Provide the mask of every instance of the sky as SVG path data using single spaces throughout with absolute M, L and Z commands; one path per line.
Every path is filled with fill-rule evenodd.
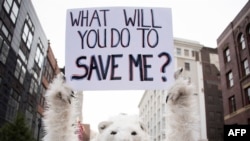
M 217 45 L 216 40 L 223 31 L 234 18 L 247 2 L 249 0 L 60 0 L 62 1 L 54 0 L 32 0 L 35 9 L 45 33 L 48 39 L 50 40 L 52 49 L 60 67 L 64 67 L 65 43 L 66 17 L 66 9 L 79 8 L 102 7 L 120 6 L 147 7 L 161 7 L 172 8 L 173 37 L 180 38 L 196 41 L 205 46 L 215 48 Z M 144 91 L 140 90 L 136 91 L 129 90 L 127 91 L 84 91 L 83 114 L 83 122 L 91 124 L 91 128 L 95 131 L 99 122 L 104 120 L 113 115 L 121 113 L 138 114 L 138 105 L 142 96 Z

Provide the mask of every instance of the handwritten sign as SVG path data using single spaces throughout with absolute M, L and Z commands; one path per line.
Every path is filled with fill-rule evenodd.
M 174 49 L 173 44 L 171 9 L 165 8 L 153 8 L 121 7 L 102 7 L 100 8 L 94 8 L 72 9 L 67 10 L 66 31 L 66 52 L 65 73 L 67 82 L 76 90 L 129 90 L 142 89 L 146 90 L 151 89 L 166 89 L 168 85 L 173 82 L 174 65 L 173 58 L 173 53 Z

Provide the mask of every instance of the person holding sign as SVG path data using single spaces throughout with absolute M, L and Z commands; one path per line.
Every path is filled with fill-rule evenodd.
M 171 141 L 175 140 L 182 141 L 194 141 L 199 139 L 199 122 L 198 109 L 197 102 L 198 104 L 197 96 L 193 94 L 193 88 L 189 82 L 179 76 L 182 70 L 182 69 L 177 71 L 175 77 L 177 80 L 171 87 L 168 92 L 168 96 L 166 100 L 168 112 L 167 113 L 168 120 L 167 125 L 168 125 L 166 137 L 167 141 Z M 64 141 L 77 141 L 77 135 L 75 131 L 77 130 L 73 125 L 77 125 L 75 119 L 74 112 L 75 103 L 73 97 L 73 93 L 72 89 L 66 84 L 65 77 L 60 73 L 53 81 L 50 86 L 45 95 L 48 107 L 45 111 L 43 120 L 46 133 L 42 141 L 53 141 L 57 140 Z M 99 127 L 98 125 L 99 133 L 90 141 L 150 141 L 150 137 L 144 124 L 142 120 L 138 116 L 124 115 L 118 115 L 111 119 L 100 122 Z
M 179 76 L 183 69 L 174 72 L 173 54 L 174 50 L 173 44 L 171 10 L 167 8 L 146 8 L 124 7 L 113 7 L 111 8 L 99 8 L 71 9 L 67 11 L 66 46 L 66 58 L 65 75 L 59 74 L 50 85 L 45 95 L 46 101 L 48 107 L 45 111 L 43 120 L 46 133 L 42 141 L 77 141 L 76 127 L 71 125 L 77 125 L 75 119 L 74 113 L 75 113 L 74 91 L 91 90 L 131 90 L 135 89 L 152 90 L 158 89 L 166 90 L 170 87 L 166 101 L 169 109 L 168 121 L 170 129 L 167 133 L 168 141 L 193 141 L 198 140 L 198 126 L 199 117 L 196 118 L 196 107 L 192 105 L 197 102 L 195 97 L 192 92 L 192 86 Z M 99 124 L 99 134 L 91 141 L 150 141 L 150 137 L 143 122 L 138 116 L 122 115 L 118 115 L 111 119 L 104 121 Z M 165 17 L 162 18 L 163 13 Z

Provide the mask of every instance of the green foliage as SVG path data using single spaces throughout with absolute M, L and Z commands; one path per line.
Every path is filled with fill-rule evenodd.
M 29 129 L 25 123 L 25 121 L 24 116 L 23 116 L 19 114 L 16 118 L 14 122 L 15 123 L 7 123 L 3 126 L 0 129 L 0 141 L 35 141 Z

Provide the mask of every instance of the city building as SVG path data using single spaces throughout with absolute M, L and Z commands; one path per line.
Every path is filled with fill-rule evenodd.
M 220 66 L 221 88 L 223 100 L 224 118 L 224 124 L 250 124 L 250 70 L 249 66 L 250 58 L 250 1 L 248 1 L 238 14 L 229 24 L 217 39 L 217 46 L 219 58 Z
M 218 49 L 214 48 L 203 47 L 201 50 L 201 59 L 203 74 L 203 79 L 205 99 L 205 103 L 206 121 L 207 133 L 207 137 L 209 141 L 223 141 L 224 136 L 223 131 L 224 124 L 223 113 L 223 106 L 222 95 L 220 85 L 220 74 L 219 59 L 218 55 L 217 50 Z
M 36 139 L 40 138 L 40 133 L 42 125 L 41 120 L 43 111 L 44 101 L 43 95 L 50 81 L 59 70 L 48 41 L 37 16 L 34 8 L 30 0 L 1 0 L 0 3 L 0 127 L 7 122 L 12 123 L 18 113 L 24 114 L 28 126 Z
M 201 121 L 200 122 L 201 127 L 200 128 L 200 140 L 207 140 L 206 116 L 205 105 L 205 99 L 203 81 L 203 74 L 201 60 L 201 55 L 200 51 L 203 46 L 197 42 L 184 39 L 174 38 L 175 55 L 174 53 L 175 67 L 176 69 L 180 67 L 184 68 L 183 76 L 190 80 L 196 87 L 195 92 L 199 98 L 199 109 Z M 152 138 L 151 141 L 164 141 L 166 137 L 166 123 L 169 121 L 166 121 L 166 100 L 167 92 L 163 90 L 147 90 L 144 94 L 139 104 L 140 115 L 146 124 L 148 131 Z
M 38 93 L 37 98 L 37 120 L 38 118 L 37 126 L 34 127 L 36 127 L 35 132 L 36 137 L 40 139 L 44 136 L 44 132 L 41 120 L 43 116 L 44 108 L 46 106 L 45 97 L 44 98 L 45 93 L 49 86 L 49 83 L 52 82 L 52 81 L 56 74 L 60 73 L 60 68 L 59 68 L 56 60 L 49 42 L 48 41 L 48 45 L 47 54 L 44 59 L 42 75 L 40 89 L 39 95 Z
M 222 96 L 220 84 L 220 71 L 218 54 L 216 48 L 211 48 L 205 47 L 197 42 L 183 39 L 176 38 L 174 39 L 175 53 L 175 67 L 177 68 L 181 67 L 184 68 L 184 74 L 183 76 L 190 80 L 196 87 L 196 92 L 199 97 L 199 102 L 201 122 L 201 129 L 200 140 L 219 141 L 223 141 L 223 127 L 224 123 L 223 118 L 223 113 Z M 140 102 L 139 107 L 140 111 L 140 115 L 146 123 L 149 133 L 153 140 L 159 141 L 163 141 L 166 137 L 165 133 L 167 129 L 166 125 L 168 121 L 166 121 L 166 104 L 165 102 L 167 94 L 167 90 L 165 91 L 161 90 L 156 90 L 152 91 L 146 91 L 143 96 Z

